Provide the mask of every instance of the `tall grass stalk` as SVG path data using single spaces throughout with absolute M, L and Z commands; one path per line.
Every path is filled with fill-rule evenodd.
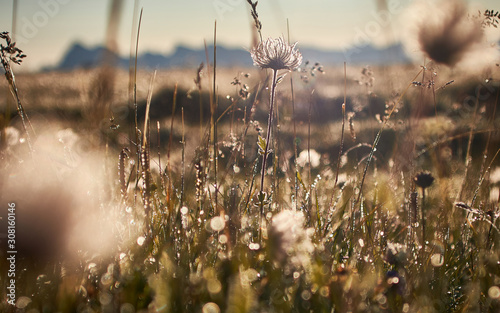
M 181 111 L 181 118 L 182 138 L 182 143 L 181 141 L 182 146 L 181 157 L 181 194 L 180 205 L 181 209 L 184 205 L 185 191 L 185 138 L 185 132 L 184 113 L 184 109 L 182 106 Z
M 457 195 L 456 201 L 462 200 L 466 184 L 471 163 L 471 152 L 472 142 L 474 137 L 474 133 L 476 126 L 476 121 L 477 113 L 479 105 L 479 98 L 476 98 L 473 116 L 470 122 L 470 128 L 466 154 L 465 161 L 465 170 L 459 193 Z M 480 94 L 481 90 L 481 85 L 477 93 Z
M 146 112 L 145 117 L 142 144 L 142 160 L 143 184 L 143 200 L 146 218 L 146 223 L 148 232 L 152 229 L 150 228 L 151 208 L 151 181 L 152 181 L 150 165 L 150 122 L 149 115 L 153 91 L 154 82 L 156 77 L 156 70 L 152 76 L 149 86 L 146 107 Z
M 298 181 L 298 166 L 297 161 L 298 157 L 297 144 L 296 119 L 295 110 L 295 97 L 294 88 L 293 77 L 291 74 L 290 79 L 290 90 L 291 96 L 292 112 L 293 134 L 293 139 L 294 161 L 294 184 L 293 188 L 294 200 L 292 204 L 294 209 L 297 210 L 298 206 L 298 192 L 299 188 Z M 287 18 L 287 35 L 288 43 L 291 44 L 290 33 L 289 21 Z
M 137 74 L 138 52 L 139 42 L 140 36 L 140 32 L 142 21 L 143 8 L 141 8 L 139 19 L 137 27 L 138 27 L 137 32 L 135 46 L 135 50 L 134 67 L 132 80 L 133 90 L 133 96 L 134 118 L 134 129 L 135 139 L 136 163 L 136 184 L 134 190 L 134 204 L 137 203 L 137 194 L 140 174 L 140 170 L 141 158 L 142 153 L 140 141 L 140 132 L 138 124 L 138 114 L 137 91 Z
M 334 185 L 333 188 L 332 194 L 329 207 L 332 209 L 333 202 L 335 193 L 336 187 L 338 183 L 338 179 L 341 165 L 341 159 L 343 151 L 344 140 L 345 126 L 346 113 L 345 109 L 347 98 L 347 79 L 346 62 L 344 62 L 344 101 L 342 105 L 342 123 L 341 132 L 340 145 L 339 152 L 337 160 L 337 165 Z
M 174 89 L 172 109 L 171 119 L 170 124 L 170 128 L 169 141 L 167 149 L 167 191 L 166 189 L 167 195 L 167 205 L 169 210 L 169 214 L 173 212 L 173 188 L 172 190 L 173 184 L 173 180 L 171 162 L 171 158 L 170 160 L 173 138 L 175 114 L 177 102 L 177 96 L 178 86 L 176 82 Z

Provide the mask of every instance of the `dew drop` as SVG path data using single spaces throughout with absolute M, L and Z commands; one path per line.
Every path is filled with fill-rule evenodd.
M 141 246 L 143 245 L 145 241 L 145 237 L 141 236 L 137 238 L 137 243 L 140 247 Z
M 221 312 L 219 307 L 216 303 L 210 302 L 204 305 L 202 309 L 202 313 L 219 313 Z
M 221 216 L 217 216 L 213 218 L 212 218 L 210 222 L 210 226 L 213 231 L 217 232 L 223 230 L 225 226 L 225 220 Z
M 215 294 L 219 293 L 222 289 L 222 286 L 219 280 L 215 279 L 209 279 L 207 282 L 207 289 L 211 294 Z
M 219 243 L 224 244 L 226 244 L 228 240 L 226 235 L 222 234 L 224 235 L 220 235 L 219 238 Z
M 439 267 L 443 265 L 444 263 L 444 258 L 442 254 L 436 253 L 431 256 L 431 264 L 435 267 Z
M 312 296 L 311 292 L 308 290 L 304 290 L 301 294 L 301 298 L 306 301 L 310 300 Z
M 258 250 L 260 247 L 261 246 L 257 243 L 250 243 L 249 245 L 249 249 L 252 250 Z
M 497 286 L 493 286 L 489 288 L 488 292 L 488 296 L 493 299 L 497 299 L 500 298 L 500 288 Z

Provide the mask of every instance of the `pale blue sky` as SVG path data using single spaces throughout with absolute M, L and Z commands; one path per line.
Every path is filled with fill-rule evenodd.
M 312 46 L 326 49 L 348 47 L 356 44 L 361 40 L 369 40 L 380 44 L 400 35 L 398 21 L 402 13 L 413 0 L 385 0 L 389 7 L 385 11 L 387 15 L 381 15 L 382 9 L 376 4 L 384 1 L 376 0 L 357 0 L 353 1 L 341 0 L 260 0 L 257 9 L 263 25 L 263 36 L 275 37 L 286 33 L 286 20 L 289 20 L 292 40 L 299 41 L 300 46 Z M 139 7 L 144 9 L 140 43 L 140 50 L 167 53 L 180 43 L 193 47 L 201 47 L 204 41 L 212 42 L 214 22 L 217 19 L 217 33 L 218 43 L 233 47 L 249 48 L 252 22 L 249 12 L 249 6 L 245 0 L 138 0 Z M 23 67 L 27 69 L 36 69 L 44 65 L 56 64 L 72 42 L 79 41 L 91 47 L 103 43 L 106 29 L 109 1 L 99 0 L 18 0 L 17 37 L 18 46 L 25 51 L 28 56 Z M 118 35 L 120 54 L 127 55 L 130 47 L 134 5 L 134 0 L 125 0 Z M 11 31 L 13 0 L 0 0 L 0 31 Z M 469 1 L 482 10 L 489 8 L 498 9 L 497 0 Z

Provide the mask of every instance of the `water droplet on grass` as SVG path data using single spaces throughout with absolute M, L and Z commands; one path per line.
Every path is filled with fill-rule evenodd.
M 210 302 L 204 305 L 202 309 L 202 313 L 219 313 L 221 312 L 219 307 L 216 303 Z
M 488 292 L 488 296 L 493 299 L 497 299 L 500 298 L 500 288 L 497 286 L 493 286 L 489 288 Z
M 436 253 L 431 256 L 431 264 L 435 267 L 439 267 L 443 265 L 444 263 L 444 258 L 442 254 Z
M 249 249 L 252 250 L 258 250 L 260 247 L 261 246 L 257 243 L 250 243 L 249 245 Z
M 226 244 L 228 240 L 226 235 L 220 235 L 219 238 L 219 243 L 224 244 Z
M 143 245 L 145 241 L 145 237 L 141 236 L 137 238 L 137 243 L 140 247 L 141 246 Z
M 225 226 L 225 221 L 221 216 L 217 216 L 213 218 L 212 218 L 210 222 L 210 226 L 212 230 L 217 232 L 223 230 Z
M 207 290 L 212 294 L 216 294 L 220 292 L 222 288 L 222 286 L 219 280 L 215 279 L 209 279 L 207 282 Z

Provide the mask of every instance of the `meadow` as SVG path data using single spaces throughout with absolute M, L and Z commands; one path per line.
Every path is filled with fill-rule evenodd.
M 430 47 L 422 64 L 378 66 L 323 66 L 307 59 L 294 69 L 218 68 L 213 59 L 198 68 L 129 71 L 107 67 L 69 72 L 19 73 L 0 79 L 0 164 L 1 233 L 7 228 L 7 205 L 15 202 L 15 305 L 9 304 L 9 253 L 3 237 L 0 250 L 1 312 L 9 312 L 423 312 L 498 312 L 500 308 L 500 231 L 498 206 L 500 201 L 500 137 L 497 110 L 500 92 L 500 68 L 497 62 L 482 68 L 460 68 L 455 46 L 443 56 Z M 255 3 L 251 11 L 259 29 Z

